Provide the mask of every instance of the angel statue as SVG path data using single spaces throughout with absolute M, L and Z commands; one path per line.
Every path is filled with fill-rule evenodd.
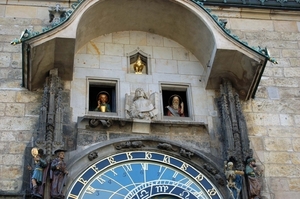
M 127 109 L 126 107 L 129 116 L 132 118 L 143 119 L 150 120 L 158 114 L 157 110 L 150 99 L 147 96 L 142 88 L 137 88 L 135 91 L 135 95 L 133 99 L 133 103 L 130 105 L 129 106 L 127 101 Z

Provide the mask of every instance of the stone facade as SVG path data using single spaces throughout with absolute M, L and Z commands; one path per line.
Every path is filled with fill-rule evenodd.
M 101 126 L 94 129 L 89 129 L 86 119 L 79 123 L 77 133 L 74 126 L 79 117 L 86 114 L 86 76 L 97 76 L 96 69 L 101 68 L 106 74 L 97 74 L 102 76 L 113 76 L 119 69 L 118 75 L 122 84 L 121 91 L 119 115 L 124 116 L 125 94 L 132 92 L 136 89 L 134 82 L 145 81 L 145 87 L 150 93 L 158 91 L 157 83 L 167 77 L 177 83 L 188 78 L 189 82 L 193 86 L 194 120 L 202 125 L 177 128 L 157 125 L 152 128 L 151 136 L 162 139 L 169 139 L 180 144 L 187 140 L 187 146 L 201 148 L 205 153 L 217 156 L 220 152 L 220 141 L 218 135 L 216 121 L 219 115 L 214 99 L 218 96 L 218 91 L 205 90 L 203 84 L 199 83 L 203 70 L 198 61 L 191 53 L 176 42 L 156 34 L 136 31 L 113 32 L 90 41 L 77 52 L 74 62 L 74 80 L 63 82 L 64 92 L 63 97 L 66 109 L 64 120 L 64 129 L 66 146 L 69 137 L 77 136 L 77 142 L 79 149 L 83 149 L 94 143 L 130 136 L 130 126 L 127 133 L 119 133 L 119 127 L 115 126 L 108 130 Z M 300 118 L 299 104 L 300 64 L 300 12 L 269 10 L 211 7 L 213 13 L 228 21 L 226 26 L 243 41 L 247 41 L 250 46 L 267 46 L 272 56 L 277 60 L 278 64 L 268 63 L 262 77 L 254 99 L 242 102 L 242 108 L 246 119 L 251 147 L 259 165 L 264 170 L 263 195 L 267 199 L 297 198 L 300 192 L 300 146 L 299 122 Z M 19 36 L 24 29 L 29 28 L 39 31 L 48 24 L 49 19 L 48 6 L 55 6 L 54 2 L 22 1 L 12 1 L 0 2 L 0 45 L 1 49 L 0 66 L 0 189 L 0 197 L 22 197 L 26 186 L 25 177 L 29 177 L 27 171 L 28 149 L 34 145 L 33 138 L 36 132 L 43 91 L 29 91 L 21 86 L 22 72 L 21 46 L 10 46 L 10 41 Z M 151 63 L 153 67 L 152 74 L 160 74 L 154 79 L 149 77 L 133 79 L 133 75 L 126 73 L 126 54 L 136 49 L 137 45 L 145 52 L 152 55 Z M 64 7 L 71 7 L 69 1 L 59 3 Z

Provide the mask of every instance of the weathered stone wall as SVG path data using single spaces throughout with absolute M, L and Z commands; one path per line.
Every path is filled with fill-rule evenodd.
M 300 77 L 299 69 L 300 65 L 300 13 L 292 12 L 280 12 L 265 10 L 253 10 L 254 14 L 250 9 L 243 10 L 225 9 L 223 10 L 212 10 L 221 18 L 225 18 L 228 20 L 227 27 L 242 40 L 247 41 L 250 46 L 255 46 L 268 47 L 270 53 L 278 62 L 278 64 L 273 64 L 269 62 L 266 67 L 256 94 L 255 98 L 244 103 L 244 112 L 247 122 L 251 144 L 254 154 L 264 171 L 264 195 L 268 197 L 277 199 L 284 198 L 298 198 L 300 191 L 300 147 L 299 119 L 300 109 L 299 91 Z
M 256 94 L 256 98 L 244 103 L 244 111 L 247 121 L 251 143 L 256 158 L 264 170 L 264 195 L 268 198 L 279 199 L 283 198 L 290 199 L 297 198 L 300 193 L 300 144 L 299 123 L 300 119 L 299 100 L 300 94 L 299 90 L 300 78 L 300 13 L 280 12 L 267 10 L 235 9 L 223 9 L 213 9 L 213 13 L 228 20 L 227 27 L 243 40 L 248 42 L 250 46 L 268 47 L 272 56 L 278 61 L 277 65 L 268 63 Z M 21 46 L 11 46 L 10 41 L 19 36 L 25 28 L 33 28 L 38 31 L 48 23 L 48 5 L 55 5 L 55 2 L 24 1 L 11 1 L 0 2 L 0 111 L 0 196 L 4 198 L 21 195 L 22 190 L 23 170 L 25 165 L 24 160 L 24 153 L 26 146 L 31 146 L 31 138 L 37 123 L 42 91 L 36 91 L 30 92 L 21 87 L 21 73 L 22 69 Z M 62 6 L 69 7 L 69 3 L 60 2 Z M 65 88 L 69 88 L 67 83 Z
M 55 6 L 55 2 L 23 1 L 0 1 L 0 49 L 1 53 L 0 60 L 0 196 L 5 198 L 16 197 L 23 197 L 23 174 L 29 162 L 25 162 L 25 155 L 26 147 L 31 147 L 32 143 L 32 137 L 38 121 L 39 111 L 42 101 L 42 91 L 36 91 L 30 92 L 22 87 L 22 62 L 21 45 L 13 46 L 9 43 L 15 38 L 19 38 L 23 30 L 27 28 L 37 31 L 41 31 L 43 27 L 47 25 L 49 20 L 48 13 L 48 5 Z M 64 100 L 69 101 L 69 93 L 67 90 L 63 95 Z M 66 122 L 69 117 L 69 110 L 66 110 Z M 64 6 L 70 5 L 68 4 L 59 3 Z M 68 88 L 67 83 L 64 88 Z

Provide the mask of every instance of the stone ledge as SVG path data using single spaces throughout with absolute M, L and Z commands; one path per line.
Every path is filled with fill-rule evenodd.
M 207 124 L 203 122 L 198 122 L 192 121 L 192 119 L 191 118 L 187 118 L 179 117 L 180 119 L 173 118 L 163 117 L 163 120 L 151 120 L 150 123 L 153 124 L 162 124 L 168 126 L 187 126 L 185 125 L 192 126 L 207 126 Z M 103 120 L 107 120 L 123 122 L 133 123 L 135 119 L 130 119 L 117 117 L 101 116 L 90 115 L 86 115 L 82 117 L 80 117 L 78 118 L 78 122 L 82 121 L 84 119 L 92 119 Z M 148 121 L 146 120 L 144 121 L 148 123 Z

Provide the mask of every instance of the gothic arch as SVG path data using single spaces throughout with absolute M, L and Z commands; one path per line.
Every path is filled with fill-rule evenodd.
M 248 99 L 253 96 L 269 56 L 251 48 L 226 32 L 225 25 L 221 26 L 215 15 L 211 14 L 196 1 L 174 0 L 164 0 L 160 1 L 150 0 L 103 0 L 99 1 L 93 0 L 91 1 L 81 1 L 78 5 L 74 6 L 74 11 L 66 21 L 55 28 L 43 33 L 23 41 L 23 85 L 30 90 L 34 90 L 40 88 L 49 70 L 55 68 L 59 68 L 59 76 L 64 80 L 72 80 L 74 55 L 79 48 L 87 42 L 100 35 L 119 31 L 132 30 L 138 30 L 158 34 L 176 41 L 192 52 L 206 69 L 206 76 L 205 81 L 207 89 L 219 89 L 219 85 L 224 77 L 232 81 L 236 87 L 242 99 Z

